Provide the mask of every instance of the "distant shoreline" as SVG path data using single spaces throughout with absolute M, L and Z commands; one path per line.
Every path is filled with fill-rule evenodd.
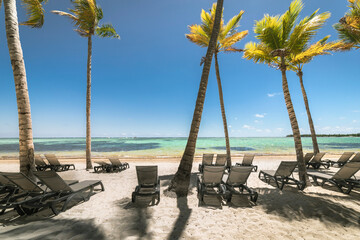
M 355 133 L 357 134 L 318 134 L 315 136 L 320 137 L 360 137 L 360 133 Z M 300 136 L 302 137 L 311 137 L 311 134 L 304 134 L 302 135 Z M 293 137 L 292 133 L 291 135 L 286 135 L 286 137 Z

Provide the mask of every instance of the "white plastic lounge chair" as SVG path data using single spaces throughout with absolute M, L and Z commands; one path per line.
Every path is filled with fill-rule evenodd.
M 203 169 L 203 173 L 198 175 L 197 184 L 197 188 L 199 195 L 199 199 L 202 203 L 204 199 L 204 195 L 210 195 L 225 196 L 226 194 L 226 189 L 224 185 L 223 184 L 222 180 L 225 170 L 226 166 L 209 166 L 205 165 Z
M 228 198 L 228 202 L 230 202 L 232 197 L 232 195 L 238 195 L 249 196 L 251 201 L 255 203 L 256 202 L 258 197 L 258 193 L 255 191 L 249 188 L 246 184 L 247 180 L 250 175 L 252 171 L 253 167 L 249 166 L 231 166 L 229 174 L 227 180 L 225 184 L 226 187 L 229 192 Z
M 354 153 L 355 152 L 344 152 L 337 161 L 335 161 L 328 159 L 324 160 L 327 161 L 332 166 L 337 165 L 339 167 L 343 166 L 351 157 Z
M 217 154 L 215 164 L 215 166 L 225 166 L 227 161 L 227 154 Z
M 236 163 L 236 166 L 251 166 L 254 172 L 257 172 L 258 166 L 254 165 L 252 165 L 253 160 L 255 156 L 254 154 L 244 154 L 243 160 L 242 163 Z
M 314 157 L 314 158 L 309 161 L 306 165 L 306 166 L 308 169 L 311 165 L 314 169 L 318 169 L 322 166 L 324 166 L 324 168 L 328 169 L 330 167 L 330 163 L 321 161 L 322 157 L 326 154 L 324 153 L 317 153 Z
M 321 185 L 322 187 L 325 183 L 329 183 L 337 187 L 340 191 L 344 193 L 349 194 L 354 187 L 359 187 L 360 185 L 360 181 L 355 178 L 354 176 L 360 169 L 360 162 L 349 162 L 344 165 L 333 175 L 327 174 L 328 173 L 314 172 L 309 172 L 308 175 L 311 176 L 314 181 L 316 185 Z M 319 178 L 323 182 L 319 183 Z
M 65 171 L 70 170 L 70 167 L 72 167 L 72 170 L 75 170 L 75 165 L 73 164 L 61 164 L 55 154 L 44 154 L 44 155 L 50 164 L 52 168 L 52 170 L 57 171 Z
M 136 170 L 138 182 L 138 186 L 136 186 L 135 190 L 132 194 L 132 202 L 136 203 L 138 195 L 139 196 L 155 196 L 157 201 L 152 200 L 152 205 L 157 205 L 160 201 L 160 180 L 158 177 L 158 166 L 136 166 Z
M 212 165 L 214 154 L 203 154 L 202 162 L 203 163 L 199 164 L 199 169 L 198 167 L 199 172 L 202 172 L 203 170 L 203 168 L 205 165 L 210 166 Z
M 291 161 L 282 161 L 279 166 L 277 170 L 261 170 L 259 174 L 259 179 L 269 183 L 270 183 L 272 179 L 276 184 L 277 187 L 281 190 L 282 190 L 285 184 L 293 185 L 297 186 L 299 190 L 303 190 L 305 187 L 305 183 L 302 182 L 297 180 L 292 177 L 290 177 L 293 173 L 293 172 L 297 165 L 297 162 Z

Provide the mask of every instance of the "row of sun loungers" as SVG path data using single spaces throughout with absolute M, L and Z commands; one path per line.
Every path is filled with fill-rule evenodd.
M 218 154 L 217 153 L 215 162 L 213 163 L 214 154 L 203 154 L 202 162 L 203 163 L 199 164 L 199 172 L 203 172 L 204 165 L 205 166 L 226 166 L 227 161 L 226 160 L 227 155 L 225 154 Z M 253 160 L 255 155 L 253 154 L 245 154 L 243 158 L 243 159 L 242 163 L 236 163 L 236 166 L 251 166 L 252 168 L 252 170 L 256 172 L 258 167 L 256 165 L 252 165 Z M 229 169 L 229 167 L 226 168 Z
M 95 166 L 94 169 L 95 172 L 115 172 L 124 170 L 130 167 L 131 166 L 127 163 L 122 163 L 118 158 L 114 157 L 107 158 L 109 159 L 110 163 L 103 161 L 93 161 L 99 165 L 97 166 Z
M 44 171 L 48 169 L 55 171 L 60 171 L 75 170 L 75 165 L 73 164 L 61 164 L 55 154 L 44 154 L 45 158 L 49 163 L 48 165 L 45 161 L 41 156 L 42 155 L 35 155 L 35 162 L 37 171 Z
M 76 180 L 64 180 L 54 171 L 38 171 L 33 173 L 41 181 L 35 182 L 23 174 L 21 173 L 16 173 L 0 172 L 0 183 L 4 191 L 0 199 L 0 209 L 2 214 L 9 209 L 15 209 L 19 215 L 30 215 L 42 209 L 49 208 L 56 215 L 63 211 L 65 211 L 69 204 L 74 198 L 79 197 L 84 201 L 86 201 L 90 198 L 94 191 L 95 187 L 100 186 L 100 190 L 104 192 L 104 187 L 101 181 L 97 180 L 90 180 L 79 182 Z
M 328 159 L 322 160 L 322 159 L 325 154 L 326 153 L 317 153 L 314 157 L 314 153 L 309 153 L 305 154 L 304 159 L 307 168 L 311 167 L 315 169 L 319 169 L 322 165 L 325 169 L 327 169 L 331 166 L 336 166 L 340 167 L 342 166 L 348 162 L 360 162 L 360 153 L 357 153 L 350 161 L 350 159 L 354 153 L 355 152 L 344 152 L 337 161 L 332 160 Z

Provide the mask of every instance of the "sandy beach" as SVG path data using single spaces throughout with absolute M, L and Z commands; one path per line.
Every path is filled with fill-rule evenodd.
M 179 158 L 161 159 L 153 158 L 146 161 L 142 159 L 123 159 L 130 163 L 130 169 L 117 173 L 93 173 L 93 171 L 85 171 L 84 159 L 59 159 L 63 162 L 74 162 L 77 170 L 59 173 L 63 178 L 82 180 L 97 179 L 102 180 L 106 190 L 93 195 L 89 201 L 77 204 L 57 216 L 52 216 L 47 209 L 31 216 L 17 217 L 14 211 L 1 215 L 0 239 L 7 239 L 253 239 L 257 238 L 266 239 L 355 239 L 360 238 L 360 190 L 355 190 L 349 195 L 338 192 L 335 188 L 312 186 L 303 191 L 299 191 L 293 187 L 289 186 L 282 191 L 259 180 L 258 173 L 252 173 L 248 181 L 248 186 L 254 189 L 260 194 L 256 205 L 252 205 L 243 199 L 234 204 L 224 204 L 220 207 L 199 205 L 196 187 L 196 180 L 197 168 L 201 158 L 196 158 L 194 163 L 189 196 L 177 199 L 173 194 L 165 191 L 177 169 Z M 161 201 L 158 205 L 145 208 L 137 206 L 131 203 L 131 194 L 137 184 L 135 165 L 158 165 L 161 184 Z M 256 156 L 254 162 L 260 169 L 276 169 L 281 160 L 294 160 L 295 156 Z M 0 160 L 0 171 L 18 171 L 18 162 L 13 160 Z M 330 168 L 330 172 L 335 172 L 338 168 Z M 335 159 L 339 156 L 325 156 Z M 236 157 L 233 162 L 240 162 Z

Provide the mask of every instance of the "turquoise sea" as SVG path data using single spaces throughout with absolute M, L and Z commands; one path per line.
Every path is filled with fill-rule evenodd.
M 181 156 L 184 150 L 188 138 L 92 138 L 92 152 L 93 156 L 114 155 L 114 154 L 126 157 L 157 156 Z M 266 155 L 271 154 L 295 154 L 293 138 L 288 137 L 274 137 L 272 138 L 230 138 L 230 144 L 233 155 L 240 154 L 247 152 Z M 85 155 L 85 138 L 36 138 L 34 141 L 36 153 L 40 154 L 47 153 L 54 153 L 64 157 L 74 156 L 78 157 Z M 352 151 L 356 152 L 360 151 L 360 137 L 318 137 L 320 151 L 339 154 L 345 151 Z M 209 153 L 225 153 L 225 142 L 224 138 L 198 138 L 196 152 L 196 154 Z M 0 141 L 0 156 L 17 156 L 18 152 L 18 139 L 14 138 L 2 138 Z M 306 137 L 302 139 L 304 152 L 308 152 L 312 150 L 311 138 Z

